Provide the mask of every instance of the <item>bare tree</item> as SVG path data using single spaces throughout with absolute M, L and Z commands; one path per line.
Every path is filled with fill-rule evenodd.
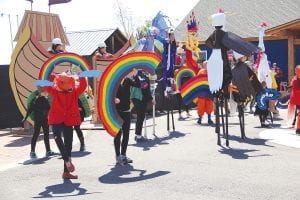
M 131 13 L 129 8 L 125 7 L 122 3 L 119 2 L 119 0 L 116 0 L 116 16 L 119 22 L 122 27 L 127 38 L 128 38 L 133 34 L 134 30 L 135 30 L 133 21 L 133 17 Z

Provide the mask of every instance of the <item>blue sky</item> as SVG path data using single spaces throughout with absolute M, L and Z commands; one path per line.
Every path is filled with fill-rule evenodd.
M 119 27 L 118 21 L 115 12 L 116 0 L 73 0 L 69 3 L 65 4 L 60 4 L 51 6 L 51 12 L 59 15 L 63 25 L 67 31 L 73 31 L 94 29 Z M 130 13 L 132 14 L 135 24 L 139 25 L 143 24 L 145 20 L 153 18 L 159 10 L 161 11 L 171 18 L 173 24 L 176 25 L 182 20 L 198 1 L 199 0 L 190 0 L 186 1 L 178 0 L 119 0 L 120 3 L 127 7 Z M 10 31 L 12 33 L 12 37 L 14 38 L 18 28 L 17 21 L 21 22 L 25 10 L 30 10 L 30 2 L 23 0 L 0 0 L 0 14 L 4 13 L 3 17 L 0 16 L 0 64 L 9 64 L 12 51 Z M 34 0 L 33 10 L 38 11 L 48 12 L 48 0 Z M 10 15 L 12 32 L 10 30 L 10 28 L 8 15 Z

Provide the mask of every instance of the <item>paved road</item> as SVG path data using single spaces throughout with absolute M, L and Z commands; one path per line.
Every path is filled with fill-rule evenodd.
M 134 161 L 133 165 L 115 166 L 115 160 L 112 139 L 105 131 L 94 130 L 85 131 L 88 150 L 83 153 L 76 151 L 80 148 L 77 143 L 74 147 L 73 160 L 76 166 L 76 172 L 79 176 L 78 180 L 65 181 L 61 179 L 62 167 L 62 160 L 57 157 L 41 160 L 29 165 L 20 165 L 0 172 L 0 199 L 37 199 L 42 198 L 67 199 L 116 199 L 120 200 L 127 199 L 151 200 L 156 199 L 179 199 L 244 199 L 300 199 L 300 149 L 281 145 L 259 138 L 259 132 L 265 130 L 258 127 L 258 119 L 251 116 L 246 116 L 246 133 L 247 137 L 244 141 L 240 139 L 237 116 L 230 118 L 230 148 L 216 146 L 216 135 L 211 127 L 196 125 L 196 119 L 188 119 L 184 121 L 176 121 L 176 131 L 169 135 L 166 131 L 166 116 L 162 116 L 157 119 L 156 137 L 147 143 L 136 145 L 131 134 L 128 154 Z M 276 125 L 283 121 L 275 121 Z M 196 117 L 196 111 L 191 112 Z M 149 135 L 152 129 L 147 129 Z

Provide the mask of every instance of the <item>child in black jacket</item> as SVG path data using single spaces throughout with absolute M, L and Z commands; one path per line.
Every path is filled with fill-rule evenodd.
M 35 151 L 36 144 L 38 137 L 39 136 L 41 127 L 43 128 L 44 140 L 46 151 L 46 156 L 50 156 L 55 154 L 54 153 L 50 148 L 49 135 L 48 114 L 50 107 L 47 97 L 47 93 L 40 88 L 38 89 L 40 90 L 35 91 L 36 95 L 35 99 L 33 101 L 30 105 L 28 109 L 25 117 L 22 121 L 23 123 L 27 119 L 30 114 L 33 113 L 34 115 L 34 133 L 31 140 L 31 148 L 30 157 L 33 158 L 37 158 Z
M 129 76 L 134 77 L 132 78 L 127 77 L 123 79 L 118 89 L 115 101 L 118 113 L 123 120 L 124 121 L 122 127 L 122 128 L 114 139 L 114 144 L 116 156 L 116 159 L 117 163 L 122 165 L 128 163 L 132 163 L 133 161 L 129 158 L 126 155 L 127 148 L 129 139 L 130 123 L 130 88 L 133 87 L 140 87 L 140 82 L 138 77 L 137 76 L 137 70 L 133 69 Z M 122 143 L 121 140 L 121 136 L 122 138 Z

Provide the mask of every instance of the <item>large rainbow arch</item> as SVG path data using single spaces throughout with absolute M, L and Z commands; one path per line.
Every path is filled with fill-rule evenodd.
M 155 70 L 160 63 L 160 59 L 157 54 L 150 52 L 133 52 L 125 55 L 112 62 L 106 69 L 103 73 L 100 79 L 98 89 L 98 95 L 97 104 L 98 114 L 103 125 L 106 130 L 111 136 L 115 137 L 118 133 L 122 126 L 123 122 L 116 109 L 114 101 L 119 86 L 121 81 L 131 70 L 135 68 L 144 70 L 153 75 L 155 74 Z

